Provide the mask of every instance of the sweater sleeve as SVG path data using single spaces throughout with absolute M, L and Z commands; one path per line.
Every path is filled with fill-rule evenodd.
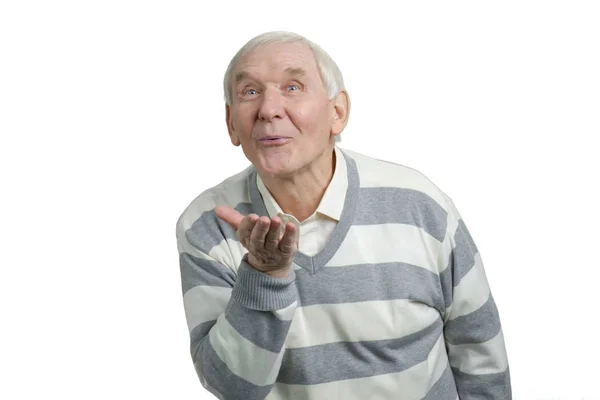
M 447 198 L 448 210 L 447 230 L 444 243 L 446 267 L 441 276 L 446 306 L 444 333 L 450 365 L 459 395 L 460 400 L 504 400 L 511 399 L 511 386 L 507 355 L 498 311 L 490 289 L 480 254 L 464 222 L 452 201 Z
M 265 399 L 277 378 L 285 349 L 284 345 L 297 305 L 297 294 L 294 284 L 295 274 L 292 270 L 286 279 L 273 278 L 254 269 L 247 263 L 247 253 L 243 257 L 236 274 L 232 268 L 210 256 L 211 252 L 201 250 L 190 243 L 183 228 L 178 224 L 177 233 L 184 306 L 190 337 L 190 350 L 195 369 L 203 387 L 220 399 Z M 226 245 L 227 241 L 223 240 L 218 246 Z

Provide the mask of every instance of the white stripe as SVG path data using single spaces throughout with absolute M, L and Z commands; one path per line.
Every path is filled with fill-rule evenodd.
M 382 224 L 376 225 L 351 226 L 340 248 L 328 263 L 328 267 L 344 266 L 357 264 L 370 263 L 403 262 L 427 269 L 437 274 L 437 256 L 440 251 L 441 243 L 422 229 L 412 225 L 404 224 Z M 389 238 L 399 238 L 396 242 Z
M 292 304 L 287 307 L 283 309 L 273 311 L 273 313 L 279 320 L 284 321 L 288 321 L 292 319 L 293 318 L 296 311 L 298 304 L 297 300 L 296 302 L 295 300 Z
M 189 330 L 190 331 L 200 324 L 204 322 L 215 320 L 224 312 L 230 298 L 232 290 L 231 288 L 210 286 L 201 285 L 189 289 L 183 296 L 184 307 Z
M 260 348 L 239 334 L 229 323 L 222 314 L 218 319 L 216 324 L 209 334 L 209 340 L 211 345 L 218 356 L 228 367 L 233 373 L 255 385 L 260 386 L 270 385 L 274 383 L 279 372 L 284 352 L 283 349 L 279 354 Z
M 453 241 L 455 235 L 458 228 L 459 223 L 461 219 L 460 215 L 456 215 L 458 212 L 455 207 L 454 208 L 452 203 L 448 210 L 448 214 L 446 232 L 447 234 L 446 239 Z
M 374 301 L 337 304 L 314 305 L 298 308 L 292 322 L 286 342 L 286 348 L 299 348 L 337 342 L 350 342 L 393 339 L 400 338 L 424 329 L 440 317 L 436 310 L 421 303 L 407 300 L 393 300 L 391 301 Z
M 363 378 L 345 380 L 313 385 L 292 385 L 277 383 L 265 400 L 312 399 L 333 399 L 356 400 L 397 398 L 400 394 L 402 399 L 411 400 L 423 399 L 431 387 L 439 378 L 447 366 L 447 358 L 444 345 L 443 336 L 440 337 L 428 355 L 427 360 L 401 372 L 386 374 Z
M 248 167 L 232 176 L 227 178 L 217 185 L 211 188 L 206 190 L 196 197 L 187 207 L 179 218 L 178 223 L 183 231 L 189 229 L 196 220 L 205 212 L 214 209 L 217 204 L 231 204 L 236 205 L 241 202 L 248 202 L 248 188 L 246 182 L 248 176 L 252 169 L 252 165 Z
M 228 238 L 222 240 L 219 244 L 213 247 L 208 254 L 216 261 L 231 268 L 236 274 L 243 257 L 248 251 L 242 246 L 240 242 L 235 239 Z
M 459 284 L 454 290 L 453 302 L 451 308 L 451 319 L 466 315 L 477 310 L 488 301 L 490 294 L 490 290 L 485 272 L 481 258 L 478 252 L 475 256 L 475 264 L 468 273 L 464 276 Z
M 485 374 L 490 374 L 503 372 L 508 368 L 508 363 L 503 335 L 501 330 L 493 339 L 482 343 L 474 344 L 467 344 L 455 345 L 447 344 L 449 358 L 452 366 L 459 369 L 465 373 L 474 375 Z
M 440 189 L 432 183 L 432 181 L 419 171 L 403 165 L 383 160 L 378 160 L 368 156 L 345 149 L 343 149 L 350 157 L 355 159 L 359 170 L 360 175 L 361 187 L 365 188 L 372 187 L 391 187 L 411 189 L 425 193 L 432 198 L 446 210 L 446 205 L 444 197 Z

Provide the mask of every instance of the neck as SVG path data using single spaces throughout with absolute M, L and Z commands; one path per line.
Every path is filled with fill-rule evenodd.
M 292 176 L 283 178 L 266 176 L 261 176 L 262 181 L 284 213 L 293 215 L 301 222 L 311 216 L 316 210 L 327 188 L 333 177 L 335 169 L 335 155 L 333 147 L 329 148 L 313 162 Z

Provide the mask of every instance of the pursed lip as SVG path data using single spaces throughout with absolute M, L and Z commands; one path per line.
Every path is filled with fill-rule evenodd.
M 258 139 L 258 141 L 265 141 L 279 139 L 291 139 L 288 137 L 282 136 L 278 136 L 275 135 L 271 136 L 266 136 Z

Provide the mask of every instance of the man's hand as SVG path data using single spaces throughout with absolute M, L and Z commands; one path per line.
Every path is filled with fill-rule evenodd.
M 244 216 L 229 206 L 216 206 L 215 211 L 217 216 L 230 224 L 236 231 L 236 237 L 248 251 L 248 262 L 256 269 L 271 276 L 283 278 L 287 277 L 294 257 L 297 250 L 297 230 L 294 224 L 289 223 L 284 227 L 279 217 L 270 218 L 253 214 Z

